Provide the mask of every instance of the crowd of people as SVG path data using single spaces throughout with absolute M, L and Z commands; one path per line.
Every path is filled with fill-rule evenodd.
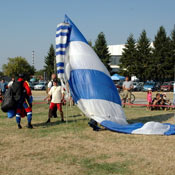
M 167 98 L 166 93 L 157 93 L 155 97 L 153 99 L 152 94 L 152 89 L 150 88 L 148 88 L 147 95 L 147 109 L 152 110 L 161 110 L 159 109 L 167 110 L 171 108 L 169 106 L 173 105 L 172 104 L 170 100 L 170 99 Z M 124 80 L 122 88 L 123 90 L 123 95 L 122 97 L 123 107 L 125 107 L 126 100 L 128 99 L 128 103 L 131 103 L 131 94 L 133 87 L 133 83 L 130 78 L 131 77 L 126 76 L 125 81 Z
M 0 85 L 0 101 L 2 104 L 1 109 L 5 112 L 9 113 L 10 118 L 14 116 L 16 116 L 16 122 L 19 129 L 21 129 L 22 128 L 21 123 L 21 118 L 27 116 L 28 125 L 26 126 L 31 129 L 33 128 L 32 122 L 31 124 L 32 118 L 32 100 L 33 102 L 32 92 L 28 82 L 25 79 L 23 74 L 20 74 L 17 79 L 16 82 L 14 78 L 7 84 L 4 79 L 1 80 Z M 57 110 L 59 110 L 61 118 L 61 122 L 64 122 L 64 117 L 62 109 L 62 102 L 64 98 L 64 92 L 58 81 L 56 77 L 56 74 L 52 74 L 51 80 L 48 84 L 48 92 L 47 90 L 48 95 L 47 99 L 48 99 L 49 106 L 48 119 L 45 123 L 49 123 L 51 122 L 51 118 L 52 116 L 57 117 Z M 12 96 L 12 98 L 8 97 Z
M 150 89 L 148 89 L 147 94 L 147 99 L 148 105 L 147 109 L 152 110 L 159 110 L 161 109 L 166 110 L 170 109 L 170 107 L 172 104 L 170 100 L 170 99 L 167 98 L 166 93 L 157 93 L 155 97 L 153 99 L 152 96 L 152 90 Z
M 21 119 L 25 116 L 27 116 L 28 126 L 28 128 L 33 128 L 32 123 L 31 125 L 32 117 L 32 92 L 30 88 L 29 83 L 24 79 L 24 75 L 20 74 L 17 79 L 16 82 L 14 77 L 12 77 L 11 81 L 7 84 L 4 79 L 1 80 L 0 85 L 0 102 L 5 101 L 4 96 L 5 98 L 5 93 L 7 89 L 12 91 L 13 97 L 14 102 L 15 100 L 15 104 L 13 107 L 13 116 L 16 116 L 16 120 L 18 128 L 20 129 L 22 128 L 21 123 Z M 61 122 L 64 122 L 64 116 L 62 108 L 62 104 L 63 106 L 65 102 L 64 95 L 64 90 L 61 86 L 60 82 L 57 79 L 57 78 L 56 74 L 52 74 L 51 79 L 47 86 L 47 97 L 43 100 L 46 100 L 49 105 L 48 118 L 46 122 L 46 124 L 51 122 L 51 117 L 57 118 L 57 110 L 59 111 L 61 119 Z M 167 98 L 166 93 L 160 94 L 162 93 L 157 93 L 155 97 L 153 99 L 152 94 L 152 90 L 148 88 L 147 95 L 147 109 L 150 110 L 158 110 L 162 109 L 165 110 L 170 109 L 171 101 Z M 122 96 L 123 107 L 125 107 L 126 100 L 128 99 L 128 102 L 131 103 L 131 92 L 133 88 L 133 84 L 129 77 L 127 76 L 123 84 L 123 98 Z M 91 119 L 89 123 L 89 124 L 92 128 L 93 125 L 94 130 L 98 130 L 97 122 Z M 73 99 L 69 101 L 73 104 Z

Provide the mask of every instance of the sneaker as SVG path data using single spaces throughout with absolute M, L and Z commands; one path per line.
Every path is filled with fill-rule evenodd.
M 19 123 L 18 125 L 18 129 L 22 129 L 22 127 Z
M 33 127 L 31 123 L 28 123 L 28 128 L 30 129 L 34 128 Z

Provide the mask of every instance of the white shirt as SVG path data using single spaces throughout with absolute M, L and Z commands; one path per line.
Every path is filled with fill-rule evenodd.
M 124 81 L 123 86 L 124 87 L 128 89 L 132 87 L 133 85 L 132 81 Z
M 53 80 L 51 80 L 48 84 L 48 88 L 50 89 L 53 85 Z
M 51 102 L 54 103 L 61 103 L 62 95 L 62 90 L 61 86 L 52 86 L 48 94 L 51 95 L 52 95 L 52 99 Z
M 10 81 L 8 84 L 8 88 L 10 88 L 12 85 L 14 81 Z

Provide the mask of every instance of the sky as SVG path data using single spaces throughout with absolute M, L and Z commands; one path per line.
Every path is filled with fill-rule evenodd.
M 146 30 L 148 38 L 152 41 L 161 25 L 165 27 L 168 36 L 170 35 L 175 23 L 175 0 L 65 0 L 0 0 L 0 70 L 2 70 L 2 65 L 7 63 L 9 57 L 12 58 L 19 56 L 25 57 L 30 64 L 32 64 L 32 51 L 35 50 L 35 68 L 38 70 L 43 68 L 44 64 L 44 59 L 48 52 L 51 43 L 55 45 L 55 33 L 57 24 L 64 21 L 64 15 L 67 14 L 78 27 L 88 41 L 92 41 L 93 44 L 97 38 L 97 36 L 100 32 L 104 32 L 108 45 L 117 44 L 124 44 L 131 33 L 133 34 L 136 41 L 144 28 Z

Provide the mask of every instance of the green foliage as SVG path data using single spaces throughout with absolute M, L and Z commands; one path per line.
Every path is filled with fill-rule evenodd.
M 137 70 L 135 62 L 137 56 L 136 43 L 134 38 L 132 34 L 129 35 L 131 36 L 129 36 L 125 45 L 125 49 L 124 47 L 123 52 L 121 59 L 120 60 L 120 73 L 125 76 L 128 75 L 128 76 L 137 75 Z
M 56 73 L 56 59 L 55 50 L 53 44 L 50 45 L 52 46 L 50 46 L 48 54 L 45 58 L 45 66 L 44 67 L 48 78 L 50 78 L 52 73 Z
M 171 42 L 170 38 L 166 36 L 166 32 L 163 26 L 161 26 L 158 31 L 154 41 L 153 58 L 151 66 L 154 73 L 152 76 L 153 76 L 153 80 L 161 81 L 170 80 L 173 78 L 172 73 L 174 62 L 172 62 L 172 58 L 170 53 L 171 47 Z
M 136 71 L 137 78 L 138 78 L 142 81 L 151 80 L 153 71 L 150 69 L 150 65 L 152 61 L 152 57 L 151 52 L 152 50 L 150 46 L 150 42 L 148 38 L 147 37 L 146 32 L 147 31 L 143 30 L 138 40 L 137 45 L 137 55 L 135 61 L 136 69 L 137 73 Z
M 158 31 L 156 35 L 153 43 L 154 47 L 152 49 L 150 46 L 150 42 L 148 38 L 147 37 L 146 32 L 144 29 L 140 36 L 136 44 L 132 34 L 129 36 L 125 45 L 122 56 L 120 60 L 120 68 L 119 73 L 124 75 L 128 75 L 130 76 L 134 75 L 142 81 L 151 80 L 164 82 L 165 81 L 172 81 L 174 76 L 175 54 L 175 27 L 171 33 L 171 37 L 168 37 L 165 30 L 163 26 L 161 26 Z
M 109 72 L 111 72 L 111 69 L 109 64 L 110 62 L 110 54 L 108 50 L 107 44 L 104 33 L 102 31 L 98 36 L 94 46 L 94 48 L 93 46 L 94 50 L 103 63 L 105 65 Z
M 4 76 L 3 72 L 0 71 L 0 77 L 3 77 Z
M 14 76 L 18 76 L 20 74 L 24 74 L 26 79 L 29 79 L 31 75 L 33 75 L 35 72 L 35 68 L 29 64 L 25 58 L 21 57 L 17 57 L 13 58 L 8 58 L 8 63 L 3 65 L 3 69 L 4 75 L 11 77 Z

